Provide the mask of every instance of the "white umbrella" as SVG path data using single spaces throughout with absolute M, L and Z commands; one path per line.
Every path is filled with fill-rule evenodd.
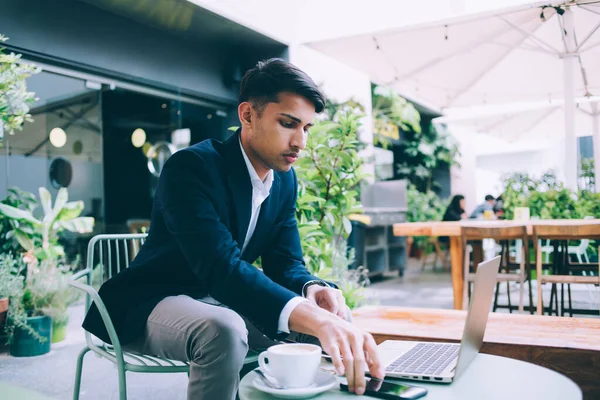
M 476 132 L 495 136 L 509 142 L 514 142 L 521 139 L 534 140 L 551 140 L 564 138 L 565 113 L 564 108 L 564 100 L 544 103 L 526 104 L 504 107 L 489 106 L 476 108 L 470 107 L 466 109 L 447 109 L 444 116 L 436 118 L 432 122 L 456 126 L 467 127 Z M 576 127 L 575 135 L 578 137 L 594 135 L 594 119 L 598 119 L 600 115 L 595 109 L 596 103 L 588 101 L 588 99 L 578 99 L 575 113 Z
M 565 176 L 567 185 L 573 188 L 576 184 L 576 145 L 574 129 L 574 98 L 600 94 L 600 0 L 580 0 L 538 3 L 498 11 L 428 24 L 311 43 L 310 46 L 368 74 L 374 82 L 390 86 L 405 96 L 426 102 L 441 108 L 555 99 L 564 98 L 566 142 Z M 596 145 L 595 156 L 600 160 L 600 145 Z

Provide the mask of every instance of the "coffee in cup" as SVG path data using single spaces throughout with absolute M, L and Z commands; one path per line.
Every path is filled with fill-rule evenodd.
M 314 381 L 319 368 L 322 352 L 321 348 L 315 345 L 295 343 L 293 344 L 283 344 L 272 346 L 260 354 L 258 360 L 261 371 L 266 374 L 276 378 L 279 384 L 287 388 L 300 388 L 310 386 Z

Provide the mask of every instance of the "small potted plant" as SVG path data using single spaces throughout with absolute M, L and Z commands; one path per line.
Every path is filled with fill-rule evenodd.
M 52 319 L 45 311 L 51 306 L 55 293 L 55 283 L 47 275 L 54 266 L 47 260 L 38 265 L 37 260 L 32 260 L 26 255 L 22 264 L 18 272 L 19 276 L 26 276 L 21 292 L 11 298 L 11 304 L 9 309 L 7 329 L 11 355 L 17 357 L 35 356 L 44 354 L 50 351 Z

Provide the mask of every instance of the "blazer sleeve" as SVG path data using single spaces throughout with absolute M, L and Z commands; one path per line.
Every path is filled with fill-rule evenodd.
M 301 295 L 304 284 L 312 280 L 321 280 L 308 272 L 303 257 L 296 217 L 297 181 L 295 172 L 292 168 L 293 184 L 293 188 L 294 192 L 293 196 L 288 196 L 288 200 L 284 206 L 285 210 L 284 218 L 276 236 L 276 242 L 271 245 L 266 253 L 262 254 L 262 267 L 265 274 L 278 283 L 296 293 Z M 328 282 L 331 286 L 336 287 L 336 286 Z
M 193 272 L 202 280 L 208 283 L 209 294 L 218 301 L 251 320 L 257 327 L 270 336 L 277 335 L 279 315 L 287 302 L 297 295 L 294 292 L 276 283 L 255 267 L 240 259 L 240 251 L 229 230 L 222 222 L 209 195 L 213 185 L 220 184 L 211 181 L 209 168 L 202 156 L 190 150 L 181 150 L 173 155 L 163 168 L 157 193 L 158 204 L 164 217 L 167 229 L 174 238 Z

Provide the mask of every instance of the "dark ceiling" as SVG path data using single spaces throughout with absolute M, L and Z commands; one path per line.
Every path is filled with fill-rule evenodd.
M 214 44 L 226 44 L 230 46 L 287 47 L 281 43 L 246 27 L 185 0 L 78 0 L 119 15 L 162 30 L 191 40 Z

